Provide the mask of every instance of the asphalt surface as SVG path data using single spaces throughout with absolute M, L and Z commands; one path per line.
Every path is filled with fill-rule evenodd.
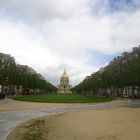
M 140 107 L 140 101 L 134 101 L 130 100 L 122 101 L 124 100 L 118 102 L 114 102 L 101 103 L 93 104 L 83 104 L 78 106 L 74 106 L 62 108 L 41 109 L 22 110 L 18 111 L 10 111 L 0 112 L 0 140 L 5 140 L 8 134 L 18 125 L 22 123 L 31 119 L 43 116 L 55 114 L 59 113 L 70 112 L 85 110 L 105 109 L 109 108 L 118 107 Z

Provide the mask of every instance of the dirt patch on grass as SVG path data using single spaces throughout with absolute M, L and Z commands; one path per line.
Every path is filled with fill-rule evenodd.
M 9 135 L 7 139 L 8 140 L 139 140 L 140 138 L 140 132 L 139 134 L 140 126 L 140 109 L 138 108 L 113 108 L 115 109 L 98 110 L 82 111 L 80 112 L 66 113 L 42 118 L 29 121 L 19 126 L 12 131 Z
M 7 138 L 7 140 L 47 140 L 47 134 L 49 131 L 50 130 L 46 129 L 46 118 L 44 119 L 45 118 L 41 118 L 37 119 L 34 119 L 30 121 L 28 121 L 17 127 L 11 132 Z

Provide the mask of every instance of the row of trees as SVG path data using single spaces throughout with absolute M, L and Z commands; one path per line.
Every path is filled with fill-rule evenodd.
M 116 59 L 111 63 L 109 65 L 88 77 L 79 84 L 72 89 L 74 91 L 72 92 L 83 93 L 99 94 L 99 91 L 103 92 L 106 96 L 107 94 L 107 89 L 124 89 L 124 87 L 132 87 L 133 90 L 137 86 L 139 91 L 140 83 L 140 51 L 138 51 L 136 52 L 129 53 L 129 55 L 121 57 L 117 59 Z M 120 92 L 119 94 L 121 94 Z
M 57 88 L 50 83 L 48 82 L 44 79 L 40 78 L 40 75 L 32 73 L 20 72 L 18 71 L 15 77 L 15 85 L 19 85 L 19 86 L 21 85 L 25 88 L 34 89 L 35 92 L 37 90 L 35 89 L 39 89 L 43 90 L 40 92 L 54 92 L 52 91 L 56 92 Z
M 41 89 L 41 91 L 48 92 L 56 91 L 57 89 L 57 88 L 45 80 L 41 75 L 36 73 L 37 72 L 30 72 L 29 69 L 32 69 L 27 66 L 17 65 L 16 66 L 15 59 L 9 55 L 1 53 L 0 54 L 0 85 L 2 86 L 1 88 L 1 92 L 3 92 L 4 88 L 4 86 L 9 86 L 10 90 L 10 92 L 14 92 L 14 90 L 13 88 L 15 84 L 18 88 L 18 86 L 22 86 L 23 88 L 34 89 Z

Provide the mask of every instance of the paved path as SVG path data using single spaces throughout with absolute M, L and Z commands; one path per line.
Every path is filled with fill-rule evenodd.
M 6 137 L 11 130 L 19 124 L 20 124 L 26 121 L 37 117 L 41 117 L 41 116 L 54 114 L 66 112 L 70 112 L 84 110 L 102 109 L 110 108 L 115 107 L 127 106 L 136 107 L 140 107 L 140 101 L 130 101 L 126 100 L 128 101 L 123 101 L 109 102 L 105 103 L 89 104 L 84 104 L 77 106 L 73 106 L 60 108 L 42 109 L 32 109 L 28 110 L 14 111 L 10 111 L 0 112 L 0 140 L 5 140 L 6 138 Z

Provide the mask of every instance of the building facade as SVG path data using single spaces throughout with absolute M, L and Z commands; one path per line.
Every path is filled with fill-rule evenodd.
M 60 79 L 60 85 L 58 85 L 58 93 L 71 93 L 71 87 L 73 86 L 69 85 L 69 78 L 67 74 L 65 68 L 64 71 Z

